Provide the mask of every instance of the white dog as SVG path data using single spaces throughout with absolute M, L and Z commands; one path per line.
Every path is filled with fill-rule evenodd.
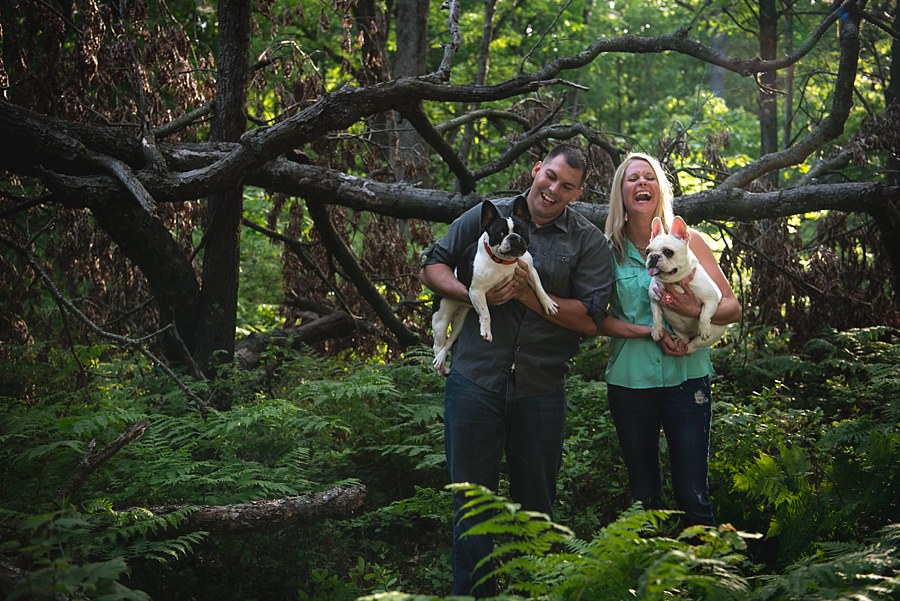
M 653 219 L 651 230 L 651 239 L 647 249 L 646 267 L 653 278 L 649 291 L 653 316 L 652 339 L 659 342 L 663 335 L 663 317 L 671 325 L 676 337 L 686 343 L 688 355 L 700 348 L 712 346 L 723 334 L 727 326 L 712 324 L 711 319 L 722 297 L 721 291 L 700 263 L 689 247 L 691 235 L 687 225 L 681 217 L 675 216 L 670 233 L 666 234 L 659 216 Z M 702 304 L 699 318 L 684 316 L 667 307 L 665 301 L 667 297 L 663 284 L 675 284 L 681 292 L 687 286 Z

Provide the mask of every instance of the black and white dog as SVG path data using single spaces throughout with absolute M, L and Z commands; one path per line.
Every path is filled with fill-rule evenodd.
M 502 217 L 493 203 L 484 200 L 481 210 L 481 224 L 483 232 L 480 238 L 467 249 L 462 261 L 456 269 L 456 277 L 468 287 L 470 302 L 478 314 L 480 322 L 480 334 L 485 341 L 492 342 L 490 311 L 485 296 L 488 290 L 512 277 L 519 259 L 526 261 L 529 267 L 529 285 L 534 289 L 542 307 L 547 314 L 556 315 L 559 306 L 545 292 L 533 263 L 533 258 L 527 250 L 530 238 L 528 224 L 532 219 L 525 199 L 519 196 L 514 203 L 512 217 Z M 470 308 L 468 304 L 449 299 L 436 298 L 437 309 L 432 318 L 434 345 L 433 367 L 441 374 L 446 374 L 445 361 L 450 350 L 458 336 Z

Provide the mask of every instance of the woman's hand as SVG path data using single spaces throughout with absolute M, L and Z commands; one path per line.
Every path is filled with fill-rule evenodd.
M 651 284 L 656 301 L 679 314 L 694 318 L 698 317 L 702 308 L 702 304 L 695 296 L 688 285 L 693 276 L 689 276 L 680 282 L 664 284 L 655 280 Z
M 664 330 L 663 338 L 658 342 L 664 354 L 671 356 L 685 356 L 687 353 L 687 345 L 682 341 L 673 337 L 670 332 Z
M 677 284 L 665 284 L 662 302 L 669 308 L 682 315 L 695 318 L 698 317 L 702 308 L 702 303 L 697 299 L 689 286 L 681 286 Z

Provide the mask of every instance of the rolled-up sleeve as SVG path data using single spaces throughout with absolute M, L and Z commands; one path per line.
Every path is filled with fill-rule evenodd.
M 573 298 L 579 299 L 584 305 L 588 314 L 598 327 L 606 316 L 609 301 L 613 286 L 613 276 L 611 255 L 606 238 L 603 233 L 596 229 L 586 231 L 586 243 L 582 249 L 582 253 L 578 262 L 578 267 L 573 277 Z
M 445 264 L 455 269 L 459 263 L 468 246 L 478 239 L 481 230 L 480 219 L 480 204 L 466 211 L 452 223 L 446 234 L 421 254 L 421 267 L 434 264 Z

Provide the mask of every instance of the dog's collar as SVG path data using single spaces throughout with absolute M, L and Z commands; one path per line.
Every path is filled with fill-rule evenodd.
M 689 284 L 693 278 L 696 272 L 696 267 L 694 267 L 691 271 L 686 277 L 679 281 L 679 285 L 685 286 Z
M 518 259 L 503 259 L 495 255 L 488 244 L 486 239 L 483 239 L 483 245 L 489 257 L 496 263 L 504 265 L 511 265 L 516 263 Z

